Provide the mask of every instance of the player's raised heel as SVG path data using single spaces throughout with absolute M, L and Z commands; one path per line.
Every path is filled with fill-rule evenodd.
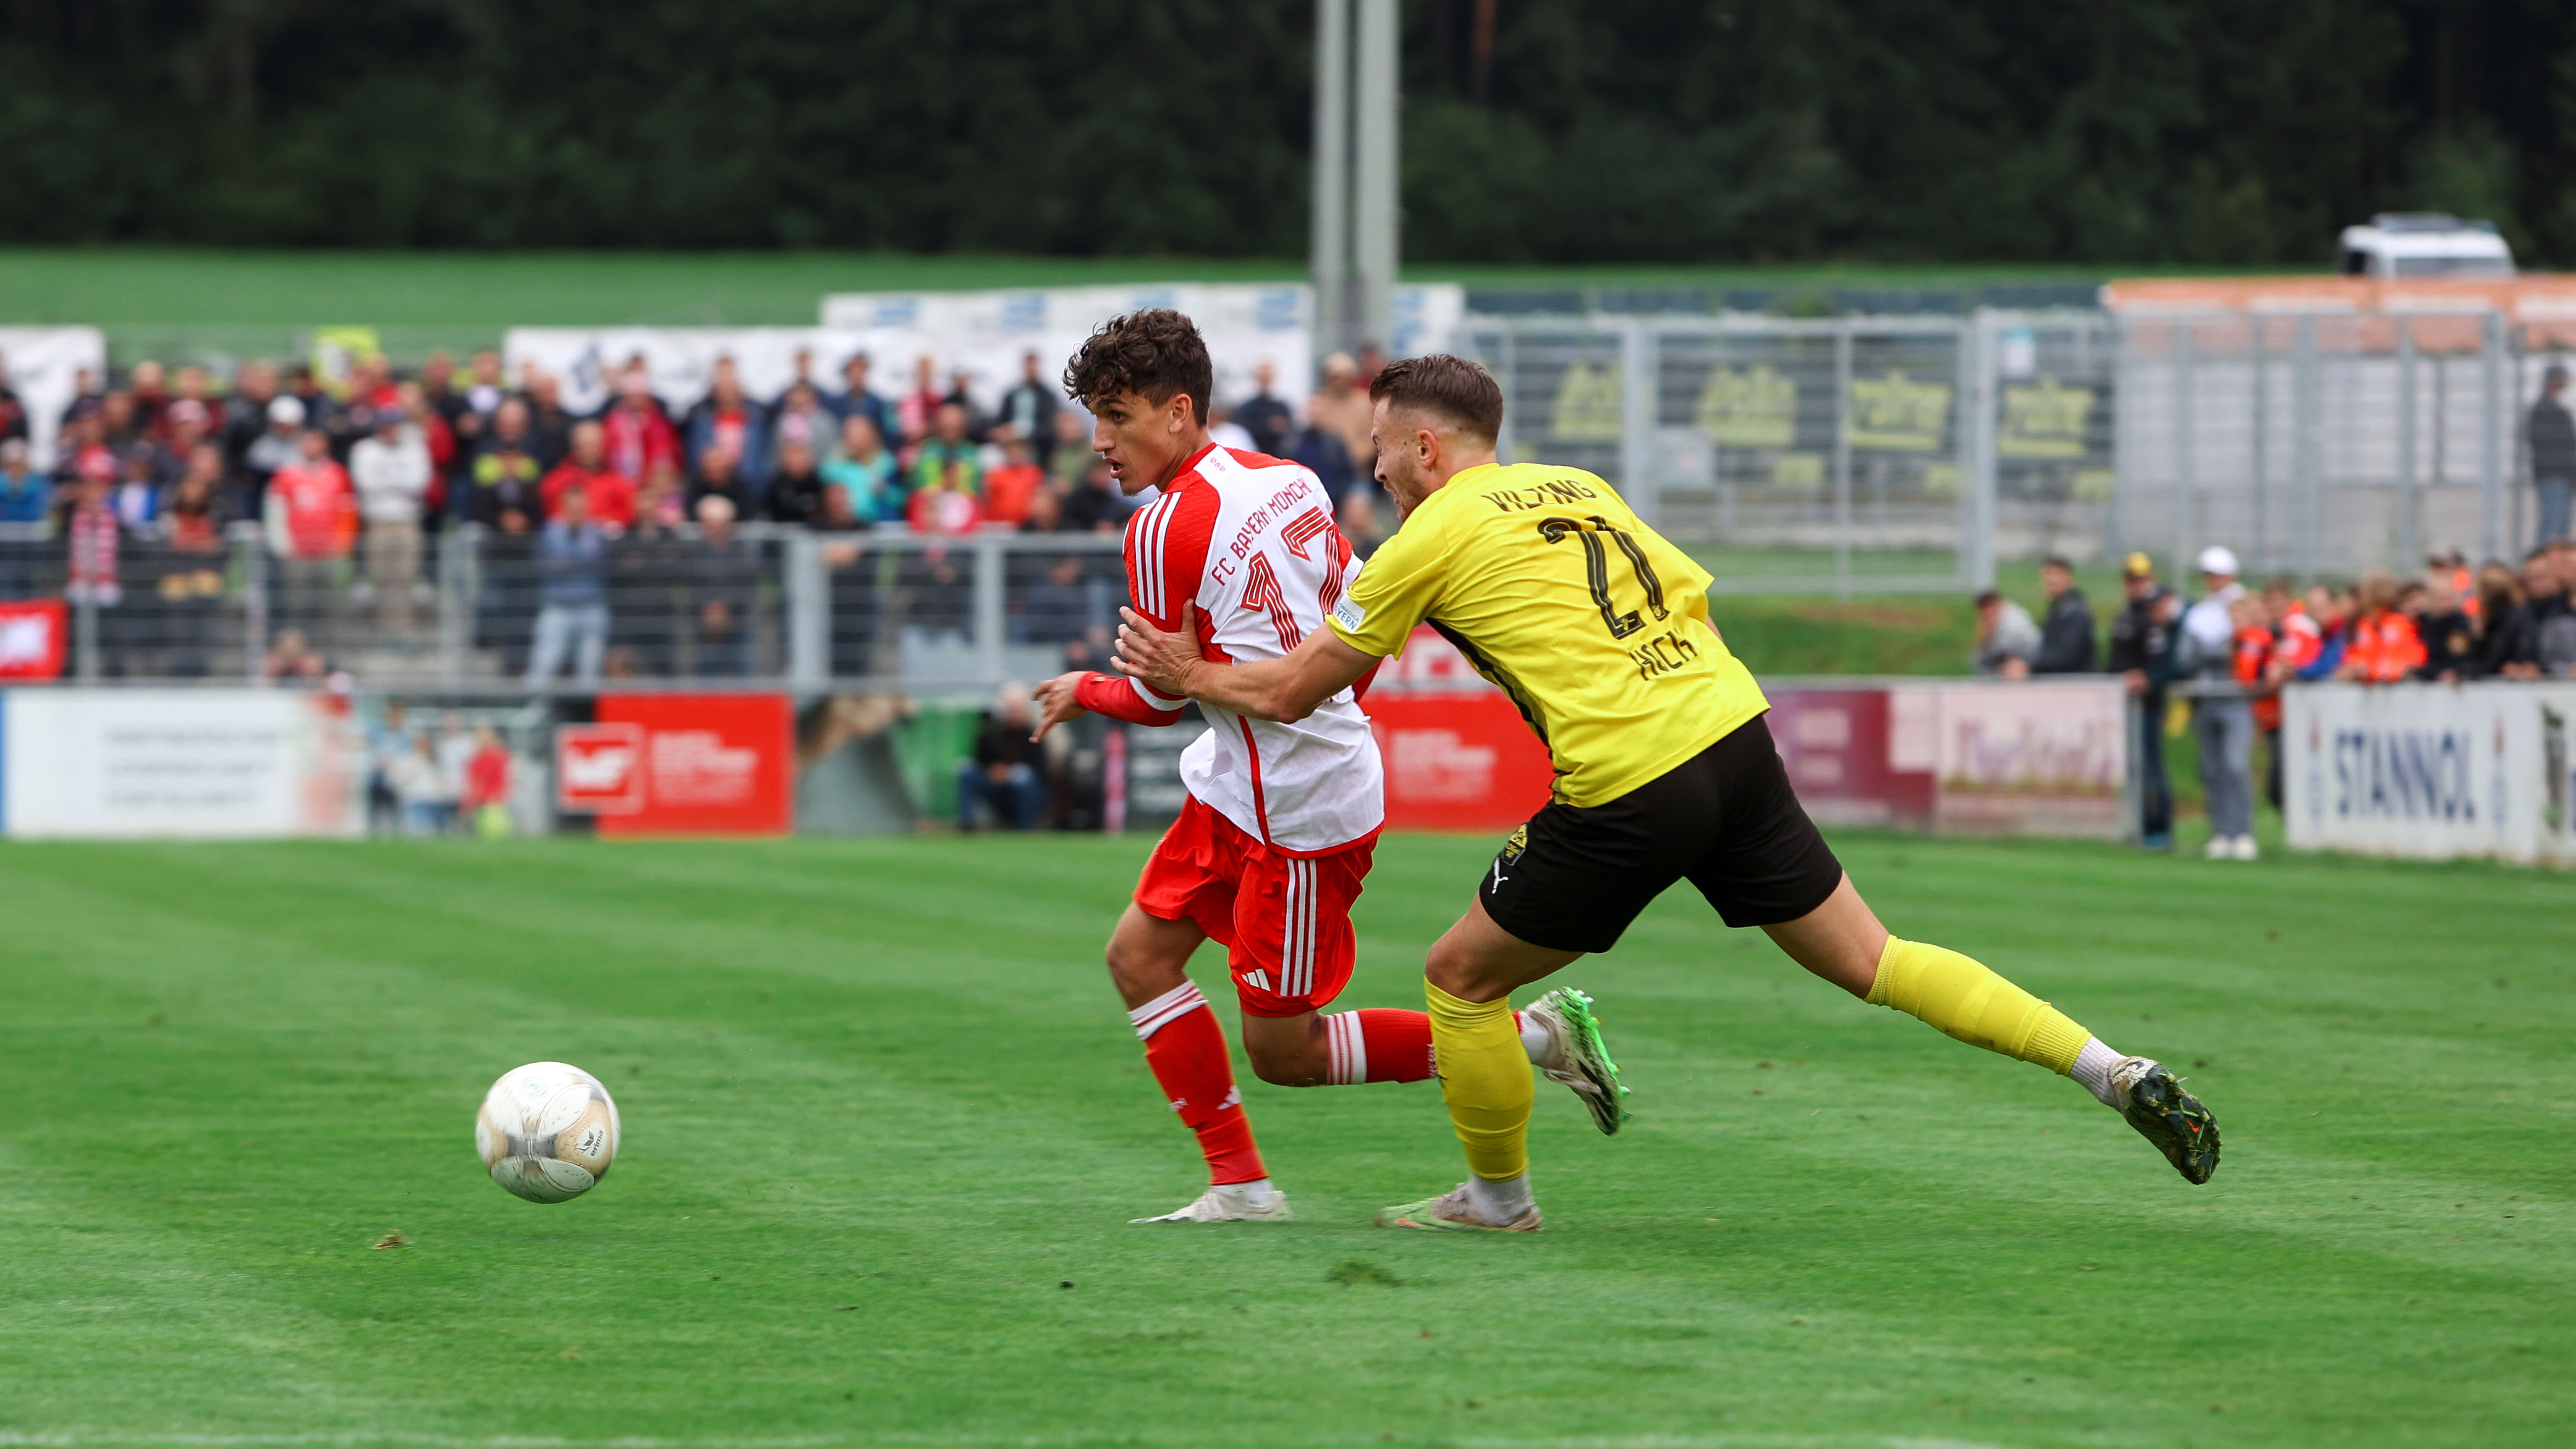
M 1551 1044 L 1544 1060 L 1537 1064 L 1543 1076 L 1570 1088 L 1592 1114 L 1596 1127 L 1605 1135 L 1615 1135 L 1628 1116 L 1622 1100 L 1628 1090 L 1620 1083 L 1620 1070 L 1608 1054 L 1587 994 L 1571 988 L 1554 988 L 1522 1011 L 1525 1019 L 1539 1023 L 1547 1031 Z
M 1541 1230 L 1543 1219 L 1540 1211 L 1533 1203 L 1521 1216 L 1506 1224 L 1489 1223 L 1478 1216 L 1470 1200 L 1468 1184 L 1462 1183 L 1458 1188 L 1437 1197 L 1381 1209 L 1374 1215 L 1377 1226 L 1390 1228 L 1469 1232 L 1533 1232 Z
M 1274 1190 L 1258 1203 L 1230 1185 L 1213 1186 L 1192 1202 L 1168 1214 L 1129 1220 L 1134 1224 L 1157 1223 L 1194 1223 L 1240 1221 L 1263 1222 L 1286 1222 L 1294 1217 L 1284 1193 Z
M 2161 1064 L 2145 1058 L 2130 1058 L 2113 1070 L 2113 1084 L 2124 1096 L 2123 1117 L 2142 1135 L 2158 1147 L 2178 1172 L 2193 1185 L 2206 1183 L 2218 1167 L 2222 1139 L 2213 1114 L 2198 1099 L 2181 1088 L 2181 1081 Z

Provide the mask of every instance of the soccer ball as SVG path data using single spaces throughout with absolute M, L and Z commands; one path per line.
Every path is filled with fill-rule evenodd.
M 479 1154 L 494 1182 L 523 1199 L 546 1203 L 566 1201 L 589 1190 L 610 1169 L 619 1141 L 619 1113 L 603 1085 L 586 1071 L 560 1062 L 537 1062 L 514 1069 L 493 1083 L 477 1116 L 475 1134 Z

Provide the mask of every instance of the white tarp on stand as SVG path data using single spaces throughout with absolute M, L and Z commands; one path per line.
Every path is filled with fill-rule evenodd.
M 86 369 L 94 381 L 104 381 L 107 355 L 102 331 L 91 326 L 0 326 L 0 358 L 5 358 L 6 379 L 27 412 L 32 460 L 40 468 L 50 468 L 55 460 L 55 437 L 61 416 L 78 395 L 78 374 Z
M 304 692 L 276 690 L 18 690 L 0 692 L 0 827 L 10 837 L 163 838 L 205 839 L 359 835 L 363 830 L 363 752 L 343 700 Z
M 1209 344 L 1220 403 L 1250 397 L 1257 365 L 1274 367 L 1276 395 L 1294 405 L 1312 389 L 1315 360 L 1310 352 L 1311 288 L 1295 284 L 1144 284 L 983 292 L 849 293 L 825 298 L 819 327 L 513 327 L 503 343 L 509 369 L 533 361 L 560 378 L 565 406 L 581 413 L 604 406 L 616 374 L 632 358 L 643 358 L 657 396 L 674 409 L 686 409 L 705 395 L 716 359 L 731 356 L 750 396 L 770 402 L 791 383 L 801 351 L 818 386 L 838 391 L 845 362 L 856 352 L 869 355 L 872 390 L 891 400 L 912 388 L 918 359 L 929 358 L 943 393 L 959 370 L 967 374 L 971 398 L 989 408 L 1022 377 L 1025 354 L 1038 353 L 1042 377 L 1052 386 L 1068 356 L 1101 320 L 1139 307 L 1170 306 L 1191 315 Z M 1397 356 L 1444 347 L 1463 310 L 1463 288 L 1450 284 L 1418 284 L 1397 289 Z
M 2576 685 L 2485 682 L 2465 685 L 2315 685 L 2286 690 L 2282 739 L 2286 821 L 2291 845 L 2433 859 L 2484 856 L 2514 861 L 2576 863 L 2576 775 L 2571 775 L 2570 725 L 2576 718 Z

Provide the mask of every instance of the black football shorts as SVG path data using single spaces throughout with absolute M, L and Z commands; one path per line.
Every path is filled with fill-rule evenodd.
M 1517 938 L 1552 949 L 1590 953 L 1609 950 L 1648 903 L 1682 877 L 1691 881 L 1731 928 L 1793 921 L 1820 906 L 1841 881 L 1843 869 L 1799 803 L 1763 718 L 1756 716 L 1675 769 L 1613 800 L 1587 808 L 1551 801 L 1512 835 L 1479 884 L 1487 915 Z

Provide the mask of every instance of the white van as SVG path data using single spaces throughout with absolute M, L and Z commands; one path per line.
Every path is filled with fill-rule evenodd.
M 2345 228 L 2341 235 L 2341 274 L 2377 278 L 2512 278 L 2516 270 L 2510 248 L 2491 223 L 2436 213 L 2388 213 L 2375 216 L 2369 224 Z

